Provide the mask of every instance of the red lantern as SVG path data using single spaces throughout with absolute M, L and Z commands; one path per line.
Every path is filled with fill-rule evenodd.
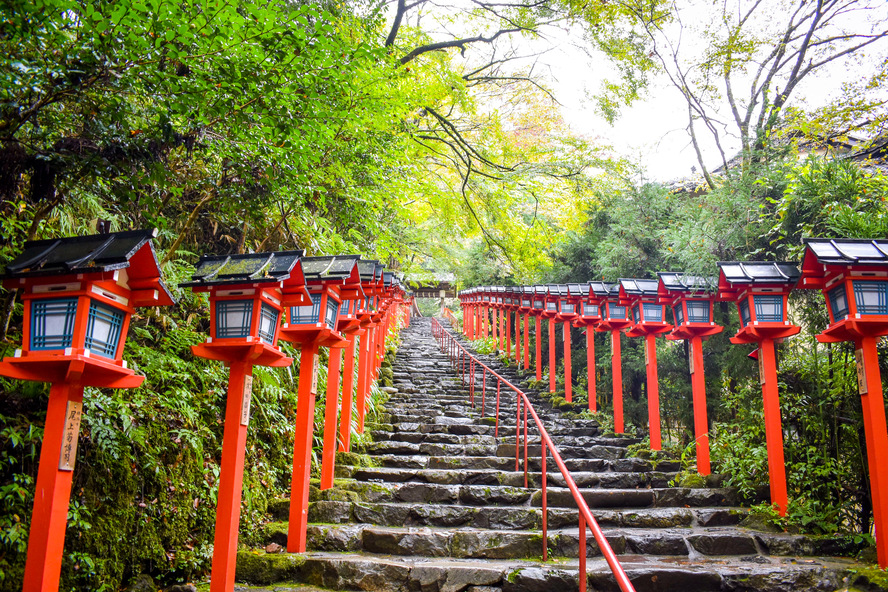
M 160 278 L 160 272 L 151 241 L 157 231 L 138 230 L 106 234 L 26 242 L 22 253 L 7 265 L 3 278 L 4 288 L 21 290 L 24 307 L 23 343 L 14 356 L 0 361 L 0 374 L 11 378 L 51 383 L 28 545 L 23 588 L 30 591 L 54 591 L 58 589 L 69 501 L 79 433 L 84 387 L 135 388 L 145 380 L 135 374 L 121 358 L 131 316 L 137 307 L 173 304 L 173 299 Z
M 626 333 L 628 337 L 645 337 L 645 360 L 647 380 L 647 391 L 649 418 L 650 444 L 652 450 L 661 450 L 662 444 L 661 440 L 657 364 L 656 336 L 672 329 L 672 325 L 665 321 L 665 306 L 660 302 L 658 294 L 659 280 L 637 279 L 620 279 L 620 297 L 629 307 L 632 326 Z
M 816 339 L 825 343 L 851 341 L 855 344 L 859 392 L 861 396 L 878 560 L 880 567 L 888 569 L 888 433 L 877 349 L 878 338 L 888 334 L 888 240 L 826 239 L 805 239 L 806 248 L 802 266 L 802 288 L 822 290 L 827 302 L 830 324 Z
M 787 297 L 801 275 L 794 263 L 756 262 L 719 262 L 719 299 L 737 303 L 741 328 L 731 340 L 734 344 L 755 343 L 759 346 L 757 358 L 759 363 L 760 383 L 762 387 L 768 456 L 771 503 L 776 505 L 780 514 L 785 515 L 788 501 L 786 484 L 782 429 L 778 389 L 775 342 L 798 333 L 801 329 L 787 321 Z
M 594 340 L 594 330 L 600 320 L 600 301 L 595 288 L 600 282 L 591 282 L 586 284 L 577 284 L 577 292 L 583 295 L 578 306 L 578 315 L 574 322 L 574 326 L 585 328 L 586 335 L 587 357 L 588 409 L 592 412 L 597 411 L 596 366 Z
M 211 588 L 213 592 L 228 592 L 233 591 L 247 429 L 249 424 L 253 365 L 286 367 L 293 361 L 277 348 L 284 281 L 299 290 L 304 283 L 299 265 L 302 251 L 202 256 L 190 281 L 179 286 L 192 288 L 194 292 L 208 292 L 210 303 L 210 336 L 204 344 L 192 346 L 194 355 L 228 363 L 230 368 L 226 406 L 214 542 Z
M 596 283 L 599 311 L 601 319 L 596 325 L 595 330 L 601 332 L 608 331 L 611 337 L 612 351 L 612 378 L 614 413 L 614 427 L 615 433 L 623 433 L 625 429 L 624 425 L 622 371 L 621 364 L 621 331 L 632 324 L 626 303 L 620 300 L 619 293 L 619 284 Z
M 522 315 L 523 333 L 523 348 L 519 348 L 523 359 L 523 367 L 526 371 L 530 367 L 529 346 L 529 321 L 531 312 L 533 307 L 534 289 L 532 286 L 524 286 L 520 288 L 519 297 L 519 311 Z
M 357 264 L 358 256 L 306 257 L 301 260 L 305 283 L 309 293 L 309 299 L 301 292 L 284 290 L 283 303 L 287 313 L 287 321 L 281 329 L 281 339 L 298 344 L 301 348 L 298 399 L 297 403 L 287 548 L 289 552 L 304 552 L 306 547 L 307 519 L 310 463 L 314 421 L 314 410 L 317 391 L 318 352 L 319 346 L 344 347 L 346 340 L 337 330 L 343 288 L 360 283 Z
M 370 338 L 380 316 L 378 312 L 376 302 L 383 285 L 382 277 L 384 266 L 374 260 L 360 260 L 358 264 L 361 288 L 364 294 L 364 299 L 357 308 L 356 315 L 359 322 L 359 328 L 355 333 L 346 337 L 351 341 L 346 346 L 346 352 L 343 385 L 343 410 L 340 422 L 340 450 L 347 452 L 350 450 L 352 395 L 353 387 L 357 387 L 355 400 L 358 413 L 357 431 L 362 434 L 366 407 L 366 393 L 369 386 L 366 379 L 369 375 Z M 358 384 L 354 385 L 355 338 L 360 338 L 358 361 Z
M 324 419 L 325 423 L 323 440 L 320 490 L 332 489 L 334 479 L 337 432 L 337 415 L 339 411 L 339 378 L 342 359 L 342 352 L 345 348 L 347 361 L 343 378 L 343 389 L 342 398 L 343 408 L 341 416 L 349 435 L 352 406 L 353 369 L 355 335 L 361 331 L 361 321 L 358 314 L 366 299 L 360 275 L 360 261 L 358 259 L 359 283 L 343 284 L 339 289 L 341 301 L 336 326 L 336 330 L 346 338 L 343 347 L 331 346 L 329 352 Z
M 659 280 L 659 291 L 661 302 L 671 306 L 675 321 L 673 329 L 666 338 L 672 340 L 689 340 L 691 352 L 689 363 L 692 380 L 697 466 L 699 474 L 706 475 L 711 473 L 710 462 L 704 371 L 703 365 L 702 342 L 723 329 L 712 321 L 712 308 L 716 286 L 715 278 L 688 275 L 681 272 L 658 272 Z

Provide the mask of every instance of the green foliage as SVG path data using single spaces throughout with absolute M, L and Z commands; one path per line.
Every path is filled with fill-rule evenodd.
M 498 344 L 496 339 L 492 337 L 480 338 L 472 341 L 472 346 L 477 353 L 484 355 L 492 354 L 497 351 Z

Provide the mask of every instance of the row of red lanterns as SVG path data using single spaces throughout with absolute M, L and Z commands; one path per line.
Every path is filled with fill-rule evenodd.
M 339 432 L 340 450 L 349 450 L 353 404 L 357 409 L 357 431 L 362 434 L 367 395 L 385 354 L 385 336 L 410 322 L 409 298 L 397 277 L 380 263 L 354 255 L 305 258 L 302 250 L 200 258 L 191 282 L 181 285 L 210 295 L 210 337 L 192 350 L 196 356 L 225 362 L 230 368 L 225 417 L 211 584 L 211 591 L 233 591 L 245 450 L 254 366 L 286 367 L 293 362 L 277 346 L 279 338 L 299 346 L 301 353 L 287 551 L 303 552 L 306 544 L 310 460 L 320 347 L 330 348 L 322 464 L 321 489 L 332 488 L 336 447 L 340 363 L 345 350 L 345 362 Z M 130 318 L 137 307 L 171 305 L 175 301 L 163 282 L 151 241 L 157 231 L 131 231 L 118 233 L 27 242 L 22 253 L 5 268 L 4 287 L 21 290 L 24 307 L 23 345 L 13 356 L 0 362 L 0 376 L 52 383 L 35 495 L 23 586 L 24 591 L 58 590 L 65 530 L 85 386 L 133 389 L 144 381 L 121 358 Z M 358 384 L 354 385 L 355 342 L 359 335 Z
M 615 433 L 624 431 L 620 350 L 620 332 L 630 337 L 644 337 L 651 448 L 659 451 L 661 444 L 655 336 L 665 333 L 668 340 L 689 340 L 697 462 L 699 473 L 710 474 L 710 464 L 702 342 L 724 329 L 713 321 L 714 301 L 735 301 L 742 325 L 731 343 L 758 345 L 751 356 L 758 360 L 763 396 L 772 502 L 783 515 L 788 505 L 776 365 L 775 344 L 801 331 L 787 318 L 787 296 L 793 288 L 820 289 L 826 298 L 830 324 L 817 338 L 821 342 L 854 341 L 862 403 L 879 565 L 888 567 L 888 438 L 876 345 L 879 337 L 888 335 L 888 240 L 807 239 L 801 270 L 792 262 L 719 262 L 719 278 L 694 276 L 680 272 L 658 272 L 658 279 L 621 279 L 618 283 L 592 282 L 581 284 L 507 287 L 503 286 L 475 287 L 458 294 L 464 309 L 464 333 L 471 339 L 493 335 L 506 355 L 511 357 L 511 313 L 515 313 L 516 361 L 529 369 L 528 332 L 529 318 L 533 316 L 538 337 L 541 317 L 549 319 L 549 388 L 555 392 L 555 322 L 564 323 L 565 399 L 571 402 L 570 325 L 586 328 L 588 365 L 589 410 L 596 411 L 594 331 L 611 333 Z M 542 380 L 541 339 L 536 340 L 536 380 Z M 674 324 L 666 322 L 666 307 L 671 308 Z M 524 329 L 523 349 L 520 345 L 522 321 Z

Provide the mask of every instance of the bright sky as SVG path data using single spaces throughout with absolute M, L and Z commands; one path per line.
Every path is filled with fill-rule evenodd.
M 594 104 L 588 97 L 596 92 L 602 80 L 612 74 L 612 67 L 606 59 L 589 57 L 583 49 L 585 44 L 579 30 L 549 28 L 545 30 L 547 36 L 531 41 L 515 35 L 512 39 L 513 46 L 520 54 L 537 56 L 512 63 L 517 68 L 533 65 L 535 73 L 543 73 L 550 82 L 564 117 L 575 133 L 612 145 L 617 153 L 646 166 L 648 180 L 668 181 L 693 177 L 699 166 L 687 130 L 687 105 L 678 91 L 663 74 L 652 81 L 643 100 L 624 110 L 619 120 L 612 126 L 595 113 Z M 850 65 L 840 60 L 830 69 L 815 77 L 811 74 L 795 91 L 789 104 L 819 107 L 835 99 L 841 83 L 854 76 L 871 75 L 884 58 L 887 44 L 884 39 L 879 46 L 873 46 L 866 56 Z M 676 3 L 684 21 L 681 55 L 694 58 L 706 48 L 705 36 L 717 36 L 724 31 L 719 13 L 712 13 L 721 5 L 710 0 L 682 0 Z M 859 0 L 858 6 L 869 6 L 868 10 L 845 14 L 843 24 L 857 31 L 883 31 L 888 25 L 888 2 L 884 0 Z M 783 18 L 776 18 L 783 5 L 788 10 L 795 6 L 797 0 L 767 0 L 756 14 L 756 33 L 766 39 L 778 37 L 784 26 Z M 720 165 L 720 157 L 708 135 L 697 127 L 706 165 L 711 169 Z M 455 23 L 445 18 L 437 32 L 429 31 L 429 14 L 422 18 L 424 29 L 443 39 L 466 32 L 459 25 L 454 32 L 448 29 Z M 722 142 L 729 159 L 739 147 L 739 141 L 722 136 Z M 481 46 L 467 50 L 467 59 L 476 64 Z M 748 0 L 736 0 L 737 7 L 754 5 Z M 471 7 L 469 0 L 453 0 L 456 4 Z M 728 112 L 717 114 L 726 121 L 733 120 Z M 454 8 L 443 8 L 445 16 L 452 17 Z M 738 97 L 743 86 L 736 80 Z

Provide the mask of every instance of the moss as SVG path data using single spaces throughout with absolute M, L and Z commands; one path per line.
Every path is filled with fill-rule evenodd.
M 508 573 L 505 577 L 505 580 L 510 583 L 516 583 L 518 580 L 518 578 L 523 570 L 523 568 L 518 568 Z
M 888 570 L 883 570 L 876 567 L 863 567 L 851 569 L 850 586 L 850 590 L 864 592 L 874 592 L 888 590 Z
M 240 582 L 245 582 L 256 585 L 266 585 L 283 581 L 292 580 L 298 577 L 300 567 L 305 563 L 305 557 L 295 554 L 269 554 L 254 550 L 239 551 L 237 555 L 237 563 L 235 579 Z
M 706 478 L 700 474 L 688 472 L 680 474 L 676 477 L 676 486 L 690 488 L 706 488 Z
M 352 452 L 337 452 L 336 457 L 336 464 L 347 465 L 358 467 L 372 468 L 378 466 L 378 462 L 374 458 L 367 454 L 356 453 Z

